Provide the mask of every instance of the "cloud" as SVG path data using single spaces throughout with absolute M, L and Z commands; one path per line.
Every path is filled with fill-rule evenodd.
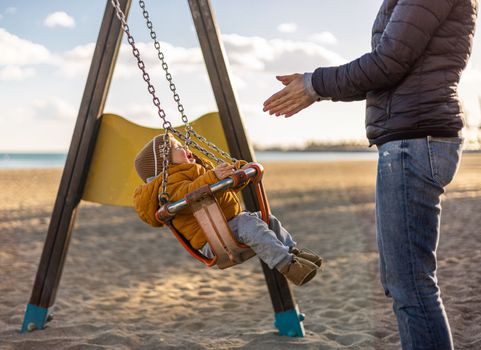
M 12 15 L 16 14 L 17 10 L 17 8 L 13 7 L 9 7 L 5 9 L 4 14 L 7 15 Z M 2 14 L 0 14 L 0 20 L 2 20 L 5 16 Z
M 317 33 L 310 35 L 308 39 L 312 41 L 316 42 L 320 44 L 325 44 L 334 45 L 338 43 L 338 39 L 331 32 L 323 31 L 324 32 Z
M 168 69 L 170 73 L 191 72 L 198 71 L 204 64 L 202 54 L 199 48 L 187 48 L 176 46 L 166 42 L 160 42 L 161 50 L 164 54 L 165 60 L 168 65 Z M 127 78 L 142 74 L 137 66 L 137 61 L 133 56 L 131 46 L 124 43 L 121 47 L 118 61 L 116 69 L 116 73 L 118 77 Z M 145 64 L 146 70 L 151 76 L 154 74 L 165 75 L 160 67 L 161 63 L 154 48 L 152 43 L 139 42 L 135 43 L 141 54 L 141 58 Z M 175 75 L 174 80 L 175 83 Z
M 22 98 L 20 103 L 13 103 L 2 105 L 4 115 L 9 118 L 0 118 L 0 149 L 7 150 L 29 152 L 34 151 L 38 152 L 42 151 L 49 152 L 54 151 L 64 152 L 68 149 L 75 123 L 76 111 L 70 104 L 57 98 L 56 99 L 48 98 L 29 101 Z
M 473 67 L 472 64 L 469 64 L 463 72 L 460 80 L 460 84 L 476 84 L 481 83 L 481 69 Z
M 4 67 L 0 67 L 0 81 L 24 80 L 31 77 L 35 75 L 35 71 L 33 68 L 29 67 L 25 68 L 14 65 L 8 65 Z
M 120 114 L 124 117 L 127 118 L 137 124 L 152 127 L 159 127 L 163 124 L 159 116 L 158 116 L 156 107 L 151 103 L 136 103 L 138 102 L 125 103 L 125 101 L 118 101 L 114 103 L 108 103 L 105 110 L 108 114 L 110 112 Z M 166 111 L 167 116 L 168 115 L 172 114 L 171 111 Z
M 65 125 L 71 124 L 77 116 L 78 109 L 64 99 L 57 97 L 47 96 L 49 97 L 37 98 L 26 101 L 22 98 L 23 103 L 18 103 L 6 104 L 4 114 L 13 117 L 6 123 L 8 124 L 13 121 L 25 125 L 35 125 L 38 123 L 49 123 Z M 0 118 L 0 121 L 5 121 L 5 118 Z
M 470 64 L 468 64 L 467 68 L 463 71 L 459 85 L 458 91 L 466 113 L 465 118 L 468 127 L 477 127 L 481 125 L 481 107 L 480 100 L 481 96 L 479 88 L 481 85 L 481 69 L 474 67 Z
M 90 43 L 78 46 L 62 54 L 61 55 L 59 66 L 61 75 L 67 78 L 74 78 L 80 76 L 86 76 L 88 72 L 93 55 L 95 47 L 95 43 Z
M 327 49 L 317 43 L 277 39 L 267 39 L 259 37 L 245 37 L 235 34 L 222 35 L 229 60 L 231 64 L 248 70 L 277 73 L 284 72 L 294 72 L 312 70 L 320 66 L 327 66 L 345 63 L 345 59 L 335 52 Z
M 168 43 L 160 42 L 161 48 L 171 73 L 188 72 L 198 71 L 204 65 L 202 55 L 199 48 L 192 48 L 176 47 Z M 64 77 L 71 78 L 87 74 L 93 55 L 95 47 L 95 43 L 89 43 L 87 44 L 78 46 L 71 50 L 61 55 L 62 63 L 60 67 L 61 72 Z M 142 74 L 137 66 L 137 62 L 132 54 L 132 50 L 129 44 L 122 44 L 120 50 L 117 61 L 114 74 L 116 78 L 128 79 Z M 152 76 L 154 75 L 158 77 L 164 74 L 160 67 L 161 63 L 157 56 L 157 52 L 151 43 L 139 42 L 135 44 L 139 50 L 147 73 Z
M 43 23 L 45 26 L 53 28 L 54 27 L 62 27 L 71 28 L 75 27 L 75 22 L 74 18 L 70 16 L 66 13 L 62 11 L 58 11 L 48 15 L 45 19 Z
M 33 110 L 35 111 L 34 115 L 37 120 L 49 120 L 60 121 L 64 120 L 69 121 L 74 120 L 77 114 L 77 110 L 68 102 L 62 99 L 54 97 L 51 97 L 43 99 L 37 99 L 33 101 L 32 106 Z
M 291 23 L 283 23 L 279 25 L 278 24 L 277 30 L 282 33 L 293 33 L 297 31 L 297 24 L 295 23 L 289 22 Z
M 316 43 L 279 39 L 267 39 L 259 37 L 247 37 L 236 34 L 224 34 L 222 36 L 229 62 L 242 74 L 248 71 L 252 72 L 281 73 L 313 70 L 319 66 L 327 66 L 345 63 L 347 61 L 337 53 Z M 187 48 L 173 45 L 165 42 L 161 42 L 161 47 L 170 71 L 176 80 L 176 74 L 197 73 L 203 74 L 205 70 L 204 60 L 199 47 Z M 60 68 L 62 76 L 72 78 L 86 75 L 88 71 L 95 47 L 95 43 L 84 44 L 62 54 Z M 122 44 L 116 65 L 114 75 L 116 79 L 128 79 L 141 76 L 136 60 L 132 55 L 131 47 L 127 44 Z M 153 78 L 163 78 L 164 74 L 161 68 L 157 53 L 150 42 L 137 42 L 136 45 L 139 50 L 147 72 Z M 240 88 L 246 88 L 244 80 L 238 74 L 236 84 Z
M 53 57 L 49 50 L 43 46 L 18 37 L 10 33 L 4 29 L 0 27 L 0 47 L 2 47 L 2 52 L 0 56 L 0 65 L 27 65 L 43 63 L 52 63 Z
M 5 14 L 7 14 L 12 15 L 17 13 L 17 8 L 12 6 L 7 8 L 6 7 Z

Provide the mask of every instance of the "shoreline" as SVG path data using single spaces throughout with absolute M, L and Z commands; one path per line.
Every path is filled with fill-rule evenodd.
M 377 148 L 373 147 L 369 149 L 337 150 L 288 150 L 258 151 L 255 155 L 258 162 L 287 162 L 291 161 L 296 162 L 303 161 L 314 162 L 345 161 L 368 160 L 377 160 Z M 0 153 L 0 171 L 8 169 L 40 169 L 63 168 L 67 155 L 66 153 Z M 476 155 L 481 154 L 481 150 L 464 150 L 463 155 Z

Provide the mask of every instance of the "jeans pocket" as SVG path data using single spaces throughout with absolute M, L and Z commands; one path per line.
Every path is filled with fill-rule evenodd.
M 462 149 L 463 139 L 458 137 L 434 137 L 428 136 L 428 144 L 432 175 L 435 182 L 436 182 L 443 187 L 447 186 L 453 179 L 459 167 Z

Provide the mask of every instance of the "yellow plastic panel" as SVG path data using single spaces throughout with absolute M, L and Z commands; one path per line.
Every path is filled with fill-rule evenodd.
M 144 127 L 133 123 L 117 115 L 105 114 L 101 116 L 101 124 L 82 200 L 104 204 L 124 206 L 132 206 L 132 195 L 135 188 L 143 182 L 138 176 L 134 167 L 134 159 L 139 150 L 151 139 L 156 135 L 163 133 L 162 129 Z M 228 151 L 227 142 L 222 127 L 218 113 L 214 112 L 202 116 L 191 123 L 195 131 L 222 149 Z M 175 128 L 184 133 L 184 126 Z

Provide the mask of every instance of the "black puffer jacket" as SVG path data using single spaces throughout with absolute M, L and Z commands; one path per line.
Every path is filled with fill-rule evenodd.
M 319 95 L 331 98 L 335 101 L 349 101 L 366 99 L 366 128 L 367 136 L 371 144 L 381 144 L 392 140 L 432 136 L 457 136 L 463 125 L 463 113 L 457 93 L 458 84 L 461 74 L 467 63 L 471 50 L 478 5 L 478 0 L 384 0 L 373 26 L 372 37 L 372 51 L 349 63 L 338 67 L 317 68 L 312 77 L 312 85 Z

